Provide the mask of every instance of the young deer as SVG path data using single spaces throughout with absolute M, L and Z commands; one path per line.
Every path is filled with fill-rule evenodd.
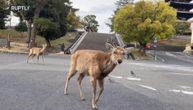
M 81 85 L 82 80 L 86 74 L 90 76 L 90 81 L 93 89 L 92 98 L 92 109 L 97 109 L 97 103 L 104 89 L 104 78 L 117 66 L 115 65 L 121 64 L 124 58 L 125 52 L 124 48 L 118 46 L 116 47 L 108 43 L 105 44 L 111 48 L 111 52 L 106 52 L 95 50 L 79 50 L 72 54 L 71 59 L 71 66 L 69 72 L 67 76 L 66 82 L 64 90 L 64 94 L 66 95 L 69 93 L 67 92 L 69 80 L 78 72 L 79 74 L 79 76 L 77 80 L 78 87 L 80 92 L 80 96 L 81 100 L 84 100 L 84 96 Z M 100 91 L 98 97 L 96 97 L 97 85 L 97 80 L 99 85 Z
M 32 60 L 35 55 L 37 58 L 37 63 L 39 63 L 39 58 L 40 54 L 42 57 L 43 63 L 44 61 L 44 52 L 47 46 L 48 45 L 44 44 L 43 43 L 42 48 L 35 47 L 31 48 L 30 49 L 27 60 L 27 64 L 28 62 L 30 57 L 32 57 Z

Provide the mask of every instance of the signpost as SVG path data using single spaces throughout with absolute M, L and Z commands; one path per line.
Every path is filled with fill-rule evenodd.
M 154 60 L 157 60 L 156 51 L 158 40 L 158 38 L 156 37 L 154 37 L 153 45 L 152 45 L 154 49 Z

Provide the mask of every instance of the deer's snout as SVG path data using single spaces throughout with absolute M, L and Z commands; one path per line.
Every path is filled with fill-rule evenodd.
M 121 64 L 122 62 L 122 60 L 120 59 L 118 59 L 118 63 Z

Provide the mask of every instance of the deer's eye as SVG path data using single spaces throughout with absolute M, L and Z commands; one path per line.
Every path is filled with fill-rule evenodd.
M 115 52 L 114 50 L 114 54 L 117 54 L 116 50 Z

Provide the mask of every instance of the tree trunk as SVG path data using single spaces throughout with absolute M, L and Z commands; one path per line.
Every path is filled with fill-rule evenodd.
M 36 36 L 37 32 L 36 28 L 35 19 L 37 19 L 39 16 L 40 10 L 36 12 L 35 10 L 35 12 L 33 21 L 33 25 L 31 35 L 30 43 L 30 47 L 34 47 L 35 45 Z
M 38 0 L 37 2 L 37 6 L 34 13 L 33 22 L 33 26 L 31 34 L 30 47 L 32 47 L 37 46 L 35 44 L 37 43 L 35 43 L 37 31 L 35 21 L 38 17 L 39 19 L 39 15 L 43 7 L 46 5 L 47 1 L 48 0 Z
M 31 37 L 31 33 L 32 27 L 31 28 L 32 23 L 31 19 L 29 22 L 28 20 L 28 31 L 27 36 L 26 43 L 28 43 L 28 48 L 29 46 L 29 45 Z
M 45 42 L 46 40 L 47 47 L 51 47 L 51 45 L 50 40 L 45 38 Z
M 139 43 L 140 45 L 140 50 L 138 51 L 140 51 L 142 55 L 147 56 L 146 51 L 146 43 Z

